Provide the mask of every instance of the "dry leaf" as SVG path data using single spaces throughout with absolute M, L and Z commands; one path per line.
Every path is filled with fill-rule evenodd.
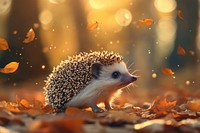
M 67 115 L 74 116 L 82 118 L 95 118 L 96 116 L 96 114 L 90 111 L 87 111 L 72 107 L 68 107 L 65 111 L 66 116 Z
M 15 103 L 14 103 L 3 101 L 0 102 L 1 107 L 2 107 L 11 112 L 19 113 L 21 111 L 18 109 L 18 105 Z
M 162 67 L 162 73 L 168 76 L 172 76 L 174 73 L 170 68 L 166 68 Z
M 29 43 L 34 40 L 35 36 L 35 33 L 33 29 L 31 28 L 26 35 L 26 37 L 23 42 L 24 43 Z
M 154 22 L 154 20 L 152 19 L 142 19 L 138 21 L 141 22 L 139 23 L 145 26 L 151 26 Z
M 31 107 L 28 101 L 24 99 L 23 98 L 20 102 L 20 104 L 24 107 L 28 109 L 32 108 Z
M 6 74 L 15 72 L 18 68 L 19 64 L 20 63 L 14 62 L 10 62 L 10 63 L 5 66 L 5 67 L 0 69 L 1 74 L 2 73 L 5 73 Z
M 189 101 L 187 102 L 186 107 L 192 111 L 196 112 L 200 112 L 200 99 L 195 99 L 191 101 Z
M 182 11 L 180 10 L 178 10 L 178 14 L 177 12 L 179 18 L 182 20 L 183 20 L 183 18 Z
M 8 47 L 8 43 L 5 39 L 1 38 L 0 39 L 0 50 L 6 50 L 10 47 Z
M 185 49 L 181 46 L 179 45 L 177 50 L 177 54 L 181 55 L 185 55 L 186 53 Z
M 157 117 L 163 116 L 169 114 L 167 113 L 171 113 L 170 112 L 176 105 L 176 101 L 171 102 L 166 100 L 166 98 L 163 99 L 158 96 L 154 101 L 152 106 L 150 110 L 151 112 L 155 113 Z
M 51 121 L 43 120 L 34 122 L 28 129 L 29 132 L 34 133 L 40 132 L 49 133 L 84 133 L 83 126 L 84 120 L 79 118 L 60 118 L 62 119 L 57 119 L 53 121 Z
M 95 22 L 88 23 L 87 28 L 89 30 L 94 30 L 98 28 L 99 28 L 99 22 L 95 21 Z

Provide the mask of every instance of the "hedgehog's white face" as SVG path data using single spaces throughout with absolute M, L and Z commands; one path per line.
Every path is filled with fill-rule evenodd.
M 99 63 L 97 63 L 93 64 L 92 68 L 92 72 L 94 79 L 99 81 L 100 83 L 106 87 L 110 88 L 115 88 L 117 89 L 125 86 L 137 80 L 137 78 L 129 73 L 125 63 L 123 61 L 119 63 L 114 63 L 113 65 L 105 66 Z

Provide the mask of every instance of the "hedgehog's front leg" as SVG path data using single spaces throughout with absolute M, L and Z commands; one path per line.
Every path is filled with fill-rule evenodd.
M 92 103 L 91 106 L 93 112 L 98 113 L 104 112 L 104 110 L 100 108 L 94 103 Z
M 104 102 L 105 108 L 107 111 L 111 109 L 111 107 L 109 101 L 111 100 L 107 100 Z

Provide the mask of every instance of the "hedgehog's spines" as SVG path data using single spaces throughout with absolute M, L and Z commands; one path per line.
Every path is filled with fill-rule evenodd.
M 109 52 L 104 50 L 100 52 L 93 52 L 91 51 L 90 53 L 82 52 L 79 54 L 75 56 L 68 57 L 67 60 L 63 61 L 56 67 L 54 67 L 52 72 L 47 78 L 47 80 L 45 80 L 45 85 L 44 90 L 45 100 L 54 108 L 59 111 L 65 109 L 65 104 L 69 101 L 90 83 L 92 76 L 91 67 L 93 63 L 99 62 L 104 65 L 111 65 L 117 62 L 119 63 L 124 59 L 120 55 L 113 52 Z

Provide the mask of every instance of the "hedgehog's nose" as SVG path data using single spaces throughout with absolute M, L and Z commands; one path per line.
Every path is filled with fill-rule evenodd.
M 132 81 L 136 81 L 138 79 L 136 77 L 132 76 Z

